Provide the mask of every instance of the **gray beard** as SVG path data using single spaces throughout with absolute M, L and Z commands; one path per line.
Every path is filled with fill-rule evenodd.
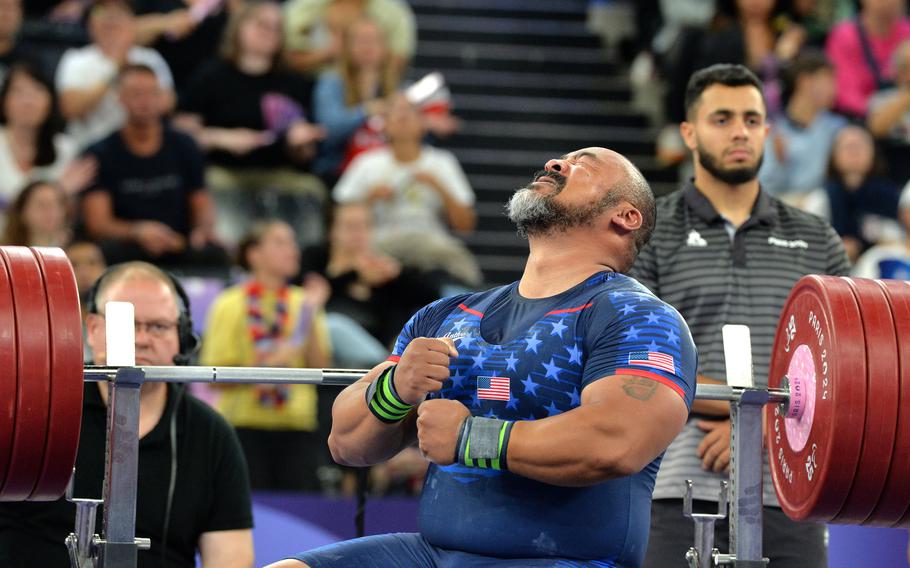
M 518 233 L 523 237 L 534 236 L 542 236 L 568 230 L 569 228 L 590 225 L 606 209 L 618 203 L 616 198 L 609 194 L 602 200 L 589 206 L 570 208 L 553 201 L 554 197 L 560 192 L 561 188 L 548 195 L 541 195 L 526 187 L 516 191 L 510 199 L 506 206 L 509 219 L 516 224 Z

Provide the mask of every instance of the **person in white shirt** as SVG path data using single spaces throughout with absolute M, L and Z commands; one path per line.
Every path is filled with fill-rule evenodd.
M 910 280 L 910 182 L 903 189 L 899 203 L 898 218 L 903 228 L 905 238 L 901 241 L 893 240 L 879 244 L 870 248 L 859 257 L 851 272 L 851 276 L 863 278 Z
M 59 118 L 53 86 L 34 64 L 21 60 L 10 67 L 7 79 L 0 89 L 0 209 L 4 209 L 15 200 L 20 191 L 31 182 L 45 181 L 58 183 L 67 194 L 73 195 L 85 187 L 95 175 L 95 162 L 89 159 L 74 159 L 77 151 L 75 143 L 61 131 L 62 124 Z
M 152 68 L 165 92 L 167 111 L 173 109 L 175 102 L 173 77 L 164 59 L 155 50 L 135 45 L 136 32 L 135 17 L 128 3 L 121 0 L 111 0 L 94 6 L 89 17 L 89 30 L 93 43 L 85 47 L 68 49 L 62 56 L 56 75 L 56 86 L 60 96 L 61 113 L 68 122 L 68 133 L 83 147 L 106 136 L 121 126 L 125 116 L 117 97 L 115 86 L 119 71 L 127 64 L 142 64 Z
M 462 242 L 451 233 L 449 229 L 465 234 L 471 232 L 476 224 L 475 195 L 458 161 L 451 152 L 422 144 L 426 128 L 419 111 L 402 94 L 394 98 L 385 116 L 385 133 L 389 141 L 389 146 L 362 153 L 352 162 L 333 190 L 333 198 L 340 203 L 365 201 L 371 204 L 375 217 L 375 241 L 377 246 L 403 263 L 427 271 L 442 270 L 462 283 L 472 285 L 480 284 L 480 273 L 476 261 Z

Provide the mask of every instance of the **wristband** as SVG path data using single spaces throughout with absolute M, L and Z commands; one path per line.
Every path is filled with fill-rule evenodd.
M 390 424 L 399 422 L 404 419 L 413 407 L 401 400 L 394 388 L 393 377 L 396 366 L 392 365 L 383 371 L 377 379 L 371 383 L 366 392 L 366 402 L 371 413 L 382 422 Z
M 456 443 L 456 463 L 470 467 L 507 471 L 507 447 L 514 422 L 497 419 L 471 416 L 466 418 L 462 423 Z

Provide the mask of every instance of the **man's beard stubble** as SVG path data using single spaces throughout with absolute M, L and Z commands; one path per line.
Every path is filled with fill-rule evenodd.
M 714 177 L 719 180 L 730 185 L 739 185 L 754 180 L 757 176 L 763 161 L 763 152 L 754 166 L 746 166 L 734 168 L 724 168 L 718 159 L 699 143 L 697 143 L 697 152 L 700 164 Z

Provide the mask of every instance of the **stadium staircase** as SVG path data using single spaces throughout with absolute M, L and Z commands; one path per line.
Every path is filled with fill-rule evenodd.
M 658 194 L 672 190 L 674 175 L 659 168 L 654 157 L 654 132 L 644 115 L 633 109 L 626 66 L 608 63 L 597 38 L 585 29 L 587 0 L 409 0 L 417 17 L 418 45 L 410 76 L 415 79 L 435 70 L 442 72 L 452 93 L 455 114 L 464 121 L 462 131 L 438 145 L 456 153 L 477 195 L 478 227 L 465 241 L 478 258 L 488 285 L 511 282 L 521 276 L 528 244 L 515 233 L 514 227 L 504 214 L 504 204 L 515 189 L 526 184 L 548 159 L 585 146 L 605 146 L 625 154 L 642 170 Z

